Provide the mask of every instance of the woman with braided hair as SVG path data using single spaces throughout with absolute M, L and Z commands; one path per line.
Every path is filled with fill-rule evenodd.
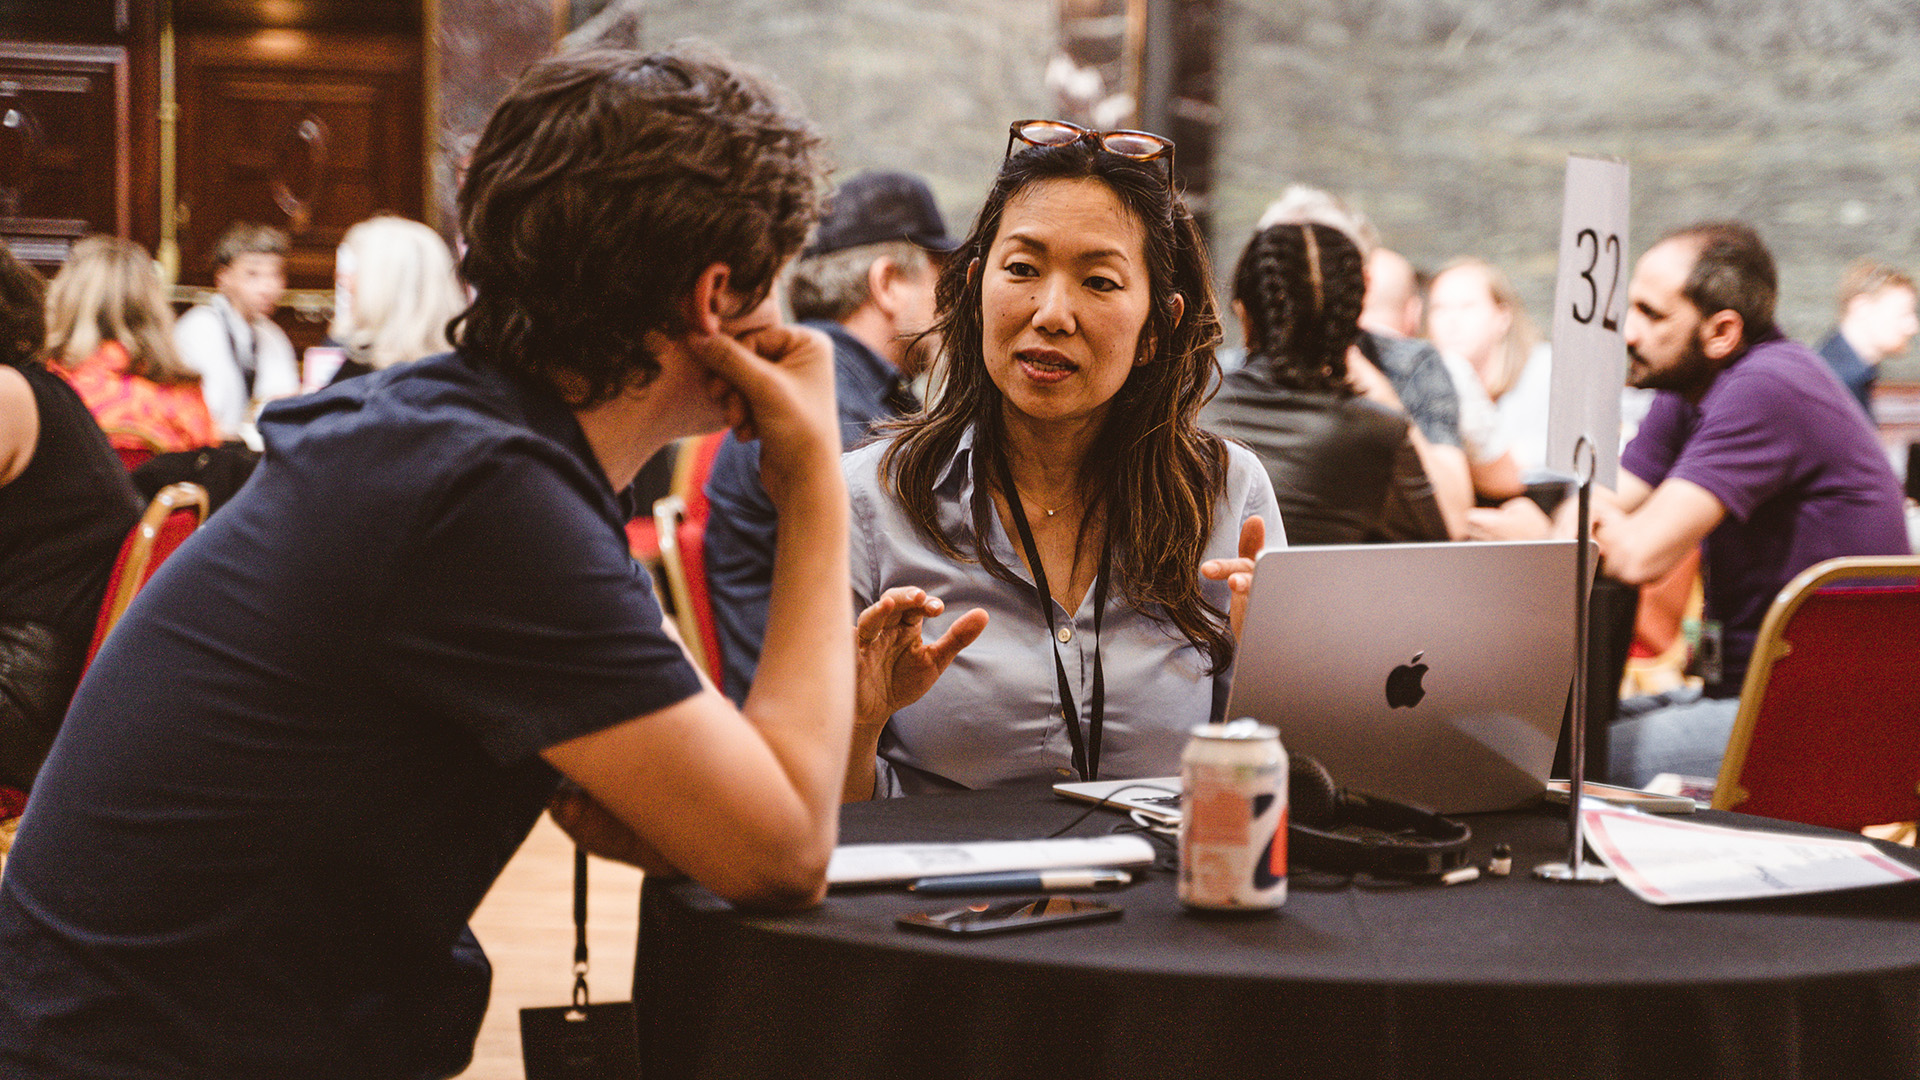
M 1406 415 L 1359 397 L 1349 384 L 1346 356 L 1356 340 L 1365 287 L 1364 262 L 1356 246 L 1339 230 L 1320 224 L 1275 224 L 1256 233 L 1241 256 L 1234 277 L 1233 307 L 1246 333 L 1247 365 L 1227 376 L 1200 418 L 1207 429 L 1247 444 L 1267 467 L 1292 544 L 1320 544 L 1446 540 L 1447 531 L 1409 434 Z

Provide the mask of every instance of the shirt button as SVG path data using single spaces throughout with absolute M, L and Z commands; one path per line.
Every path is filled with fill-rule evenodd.
M 1065 767 L 1057 767 L 1055 771 L 1059 775 L 1065 777 L 1070 777 L 1074 775 L 1074 771 L 1072 769 Z
M 1062 626 L 1057 633 L 1057 638 L 1060 643 L 1068 643 L 1072 640 L 1073 634 L 1073 629 L 1069 626 Z

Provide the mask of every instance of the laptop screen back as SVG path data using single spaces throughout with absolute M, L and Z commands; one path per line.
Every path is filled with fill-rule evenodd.
M 1279 728 L 1287 752 L 1317 758 L 1341 785 L 1450 813 L 1512 808 L 1542 792 L 1551 765 L 1574 672 L 1575 542 L 1564 541 L 1303 547 L 1268 551 L 1259 560 L 1229 700 L 1228 717 L 1250 716 Z

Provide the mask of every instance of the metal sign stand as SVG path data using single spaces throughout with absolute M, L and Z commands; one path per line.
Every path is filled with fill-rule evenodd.
M 1570 726 L 1569 845 L 1566 861 L 1539 864 L 1532 873 L 1543 880 L 1583 883 L 1604 883 L 1615 879 L 1614 872 L 1603 865 L 1584 862 L 1584 828 L 1582 806 L 1587 734 L 1587 687 L 1590 661 L 1588 638 L 1591 584 L 1590 551 L 1591 492 L 1597 458 L 1594 443 L 1584 434 L 1576 442 L 1573 457 L 1578 482 L 1575 611 L 1575 648 L 1577 653 Z

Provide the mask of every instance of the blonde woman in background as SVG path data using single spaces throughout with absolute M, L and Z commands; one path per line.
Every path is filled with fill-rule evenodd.
M 141 245 L 115 237 L 95 236 L 78 241 L 48 290 L 46 350 L 53 368 L 73 386 L 128 467 L 156 454 L 196 449 L 219 442 L 214 422 L 202 395 L 199 376 L 179 359 L 173 340 L 174 317 L 153 259 Z
M 1551 379 L 1551 351 L 1526 312 L 1508 277 L 1498 268 L 1480 258 L 1466 257 L 1452 260 L 1434 276 L 1428 299 L 1428 335 L 1444 356 L 1470 365 L 1493 408 L 1490 451 L 1508 450 L 1520 472 L 1545 467 L 1547 408 Z
M 346 358 L 332 383 L 450 350 L 445 326 L 466 307 L 466 297 L 456 278 L 452 256 L 440 235 L 424 224 L 394 216 L 377 216 L 350 228 L 338 250 L 336 266 L 336 313 L 328 335 L 346 351 Z

